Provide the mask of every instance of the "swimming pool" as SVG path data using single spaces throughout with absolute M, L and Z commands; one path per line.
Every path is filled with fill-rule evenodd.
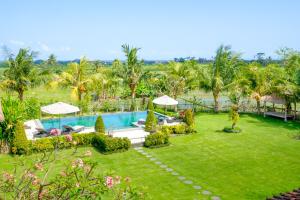
M 125 112 L 121 113 L 105 114 L 101 114 L 102 117 L 104 122 L 105 127 L 107 130 L 128 128 L 132 127 L 132 122 L 136 122 L 140 119 L 146 119 L 147 115 L 147 111 L 143 111 L 141 112 Z M 71 126 L 80 125 L 87 127 L 93 127 L 95 124 L 98 115 L 94 115 L 92 116 L 79 116 L 62 118 L 48 119 L 41 120 L 42 123 L 45 129 L 55 128 L 62 129 L 62 125 L 67 125 Z M 163 117 L 163 115 L 160 115 L 156 113 L 157 118 L 158 116 Z

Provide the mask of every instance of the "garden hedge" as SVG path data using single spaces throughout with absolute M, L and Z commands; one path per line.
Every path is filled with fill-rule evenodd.
M 99 150 L 100 152 L 105 153 L 122 152 L 127 150 L 130 148 L 131 144 L 130 140 L 127 138 L 116 138 L 110 137 L 106 135 L 102 134 L 97 134 L 94 138 L 93 142 L 93 146 Z
M 169 134 L 165 132 L 158 131 L 158 132 L 148 135 L 145 139 L 145 141 L 144 146 L 147 147 L 153 148 L 154 147 L 158 147 L 165 146 L 169 144 Z
M 169 134 L 176 134 L 174 135 L 181 134 L 189 134 L 197 132 L 191 127 L 186 124 L 182 123 L 184 124 L 180 124 L 172 126 L 162 126 L 161 131 Z

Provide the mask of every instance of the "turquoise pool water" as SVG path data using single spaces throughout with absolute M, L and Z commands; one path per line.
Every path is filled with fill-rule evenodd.
M 105 126 L 106 130 L 119 129 L 128 128 L 132 127 L 132 122 L 136 122 L 140 119 L 146 119 L 147 115 L 147 111 L 142 111 L 144 112 L 127 112 L 119 113 L 107 114 L 103 114 L 101 115 L 103 119 Z M 69 117 L 57 119 L 49 119 L 41 120 L 42 123 L 45 129 L 55 128 L 62 129 L 62 125 L 67 125 L 71 126 L 80 125 L 87 127 L 93 127 L 95 124 L 96 119 L 98 115 L 93 115 L 95 116 L 81 116 Z

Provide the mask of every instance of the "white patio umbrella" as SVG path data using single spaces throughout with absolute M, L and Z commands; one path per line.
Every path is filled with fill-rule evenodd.
M 153 103 L 160 105 L 170 106 L 175 105 L 179 104 L 177 103 L 179 102 L 174 99 L 166 95 L 163 96 L 159 97 L 153 100 Z
M 76 113 L 80 111 L 80 109 L 76 106 L 71 105 L 63 102 L 58 102 L 56 103 L 41 107 L 41 111 L 48 114 L 57 115 L 67 114 Z M 59 128 L 60 126 L 60 120 L 59 122 Z
M 176 106 L 178 103 L 179 102 L 174 99 L 166 95 L 159 97 L 153 100 L 153 104 L 154 103 L 158 105 L 163 105 L 165 106 L 165 110 L 166 112 L 166 107 L 169 106 Z

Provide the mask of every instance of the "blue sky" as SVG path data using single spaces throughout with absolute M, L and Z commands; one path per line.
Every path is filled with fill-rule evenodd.
M 127 43 L 133 46 L 141 47 L 140 57 L 146 59 L 173 59 L 174 57 L 187 56 L 204 57 L 209 58 L 213 56 L 217 47 L 221 44 L 230 44 L 235 51 L 242 52 L 244 58 L 252 58 L 258 52 L 264 52 L 268 55 L 274 56 L 277 49 L 281 47 L 288 47 L 300 50 L 300 0 L 250 0 L 246 1 L 236 0 L 205 0 L 116 0 L 88 0 L 84 1 L 58 0 L 28 0 L 24 1 L 14 0 L 0 0 L 0 45 L 5 45 L 14 51 L 21 47 L 28 47 L 39 52 L 39 58 L 44 59 L 52 52 L 61 60 L 78 58 L 85 55 L 90 59 L 100 59 L 105 60 L 118 58 L 124 59 L 120 45 Z

